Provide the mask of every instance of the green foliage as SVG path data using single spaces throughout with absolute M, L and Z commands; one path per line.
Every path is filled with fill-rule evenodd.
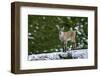
M 29 54 L 33 53 L 37 54 L 42 53 L 47 53 L 52 52 L 59 51 L 61 50 L 55 50 L 58 49 L 62 48 L 62 45 L 59 39 L 59 32 L 56 26 L 56 25 L 60 25 L 58 26 L 62 27 L 64 26 L 65 27 L 64 31 L 68 31 L 73 30 L 77 31 L 77 48 L 81 49 L 83 48 L 87 48 L 88 42 L 87 44 L 88 34 L 88 18 L 86 17 L 75 17 L 59 16 L 49 16 L 33 15 L 28 15 L 28 49 L 29 53 L 28 51 Z M 71 45 L 69 41 L 68 47 L 71 47 L 69 46 Z

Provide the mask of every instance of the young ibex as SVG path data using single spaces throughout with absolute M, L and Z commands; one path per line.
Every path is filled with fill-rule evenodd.
M 64 27 L 60 28 L 57 24 L 56 26 L 59 31 L 59 39 L 63 45 L 63 52 L 66 52 L 67 50 L 67 45 L 68 41 L 71 41 L 72 42 L 72 46 L 75 50 L 76 46 L 76 31 L 70 31 L 64 32 Z

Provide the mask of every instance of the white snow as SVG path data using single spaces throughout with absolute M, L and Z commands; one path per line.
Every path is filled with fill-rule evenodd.
M 36 25 L 39 25 L 39 23 L 36 23 Z
M 46 19 L 46 17 L 43 17 L 43 19 Z
M 28 59 L 29 61 L 38 60 L 56 60 L 63 59 L 69 56 L 70 54 L 72 57 L 72 59 L 84 59 L 88 58 L 88 50 L 86 49 L 82 49 L 80 50 L 74 50 L 63 52 L 59 52 L 47 53 L 39 54 L 35 54 L 29 55 Z
M 84 37 L 81 39 L 86 40 L 86 38 Z
M 31 43 L 34 44 L 34 42 Z
M 78 31 L 79 30 L 79 26 L 77 26 L 74 28 Z
M 28 39 L 34 39 L 34 37 L 29 37 L 28 35 Z
M 83 26 L 84 25 L 80 25 L 81 29 Z
M 36 32 L 36 30 L 33 31 Z
M 56 53 L 58 50 L 59 49 L 55 49 Z
M 71 18 L 72 17 L 68 17 L 66 18 L 70 20 Z
M 79 31 L 76 32 L 80 35 L 83 34 Z
M 38 25 L 37 27 L 36 25 L 36 29 L 39 29 Z
M 81 20 L 82 21 L 84 21 L 83 17 Z
M 61 18 L 59 17 L 56 18 L 60 21 L 61 21 Z
M 33 35 L 30 33 L 28 33 L 28 35 Z
M 33 27 L 33 25 L 30 25 L 30 27 Z

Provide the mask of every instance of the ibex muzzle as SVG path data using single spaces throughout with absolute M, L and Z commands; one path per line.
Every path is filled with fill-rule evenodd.
M 63 52 L 66 52 L 67 50 L 67 45 L 68 41 L 71 41 L 72 43 L 72 47 L 75 48 L 76 48 L 76 31 L 70 31 L 64 32 L 64 28 L 65 27 L 61 28 L 57 25 L 56 26 L 59 31 L 59 39 L 61 42 L 62 44 L 63 42 Z

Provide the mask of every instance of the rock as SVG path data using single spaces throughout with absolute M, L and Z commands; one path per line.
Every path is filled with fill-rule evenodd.
M 35 54 L 29 55 L 29 58 L 27 58 L 31 61 L 36 60 L 53 60 L 66 59 L 84 59 L 88 58 L 88 50 L 86 49 L 83 49 L 79 50 L 73 50 L 65 52 L 57 52 L 49 53 L 39 54 Z

